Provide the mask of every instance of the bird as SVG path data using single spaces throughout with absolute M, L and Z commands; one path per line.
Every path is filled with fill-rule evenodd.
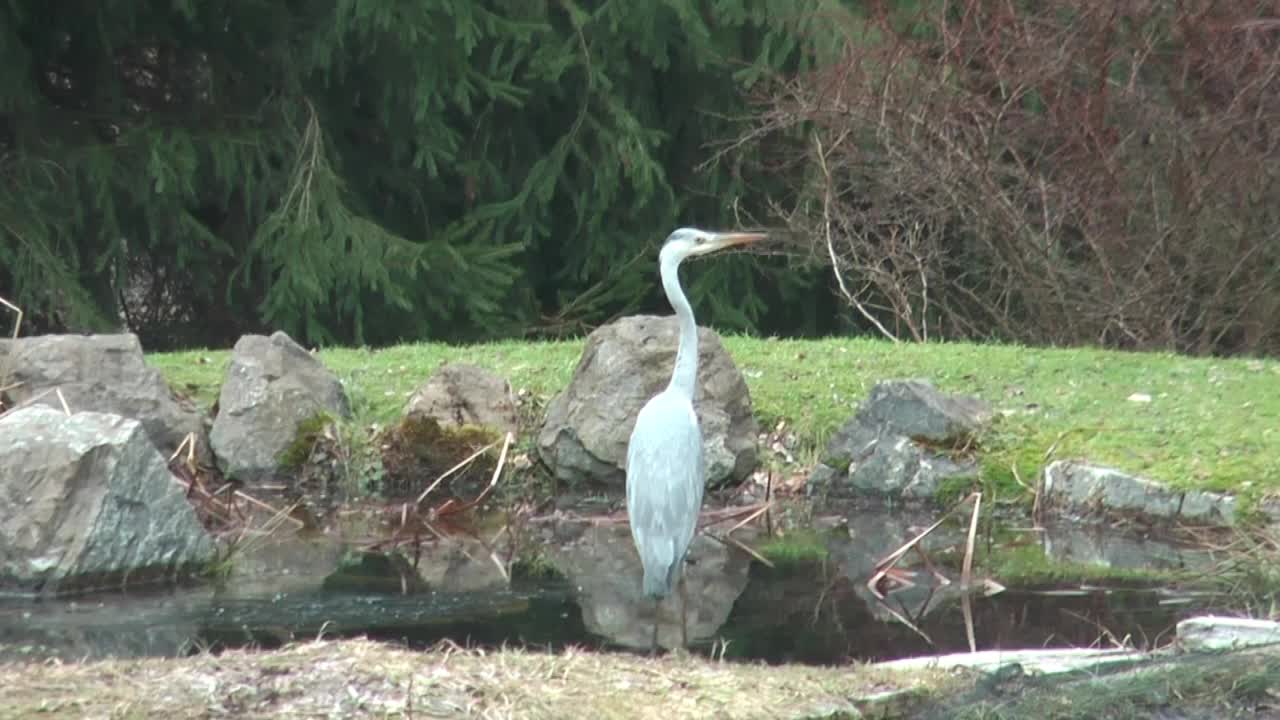
M 627 512 L 631 533 L 643 567 L 642 595 L 654 600 L 654 623 L 651 650 L 656 652 L 658 643 L 658 612 L 662 601 L 679 584 L 682 645 L 688 644 L 685 610 L 687 599 L 682 570 L 687 551 L 695 532 L 704 492 L 705 470 L 701 429 L 693 404 L 698 370 L 698 336 L 693 311 L 679 283 L 679 267 L 685 259 L 755 242 L 766 238 L 764 233 L 714 232 L 684 226 L 673 231 L 665 241 L 659 255 L 659 271 L 662 286 L 679 322 L 679 342 L 674 366 L 669 384 L 645 403 L 638 414 L 628 444 L 625 469 Z

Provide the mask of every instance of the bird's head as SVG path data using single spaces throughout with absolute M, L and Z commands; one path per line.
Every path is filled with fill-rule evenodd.
M 688 257 L 709 254 L 726 248 L 748 244 L 765 239 L 766 235 L 761 233 L 727 232 L 715 232 L 686 227 L 677 229 L 668 236 L 661 251 L 661 259 L 678 262 Z

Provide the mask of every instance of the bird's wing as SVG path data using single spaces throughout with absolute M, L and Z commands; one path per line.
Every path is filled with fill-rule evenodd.
M 628 511 L 633 536 L 647 570 L 670 572 L 672 565 L 682 559 L 694 534 L 704 491 L 704 462 L 700 429 L 691 402 L 665 391 L 652 399 L 641 411 L 631 437 L 627 458 L 627 489 Z

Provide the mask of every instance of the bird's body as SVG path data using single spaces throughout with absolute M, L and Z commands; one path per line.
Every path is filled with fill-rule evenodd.
M 679 577 L 680 567 L 694 534 L 704 488 L 704 465 L 701 430 L 691 401 L 668 388 L 654 397 L 640 411 L 628 449 L 627 464 L 628 468 L 627 501 L 632 536 L 640 555 L 643 568 L 642 590 L 646 596 L 659 600 L 669 594 Z M 647 468 L 645 472 L 630 471 L 631 468 Z
M 701 431 L 693 403 L 698 367 L 697 327 L 692 311 L 678 281 L 678 267 L 685 258 L 760 239 L 763 235 L 714 233 L 684 227 L 670 234 L 660 254 L 659 267 L 664 290 L 679 322 L 679 346 L 670 384 L 642 407 L 629 440 L 626 471 L 628 519 L 643 568 L 642 593 L 655 600 L 654 648 L 657 644 L 657 606 L 679 583 L 683 598 L 682 566 L 694 535 L 703 498 L 705 469 Z M 682 605 L 682 639 L 685 630 Z

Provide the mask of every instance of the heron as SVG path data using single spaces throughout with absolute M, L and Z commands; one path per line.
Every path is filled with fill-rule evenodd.
M 631 533 L 643 567 L 642 594 L 654 600 L 654 625 L 651 649 L 657 652 L 659 612 L 662 600 L 679 584 L 682 645 L 688 644 L 685 614 L 687 596 L 682 569 L 688 548 L 694 536 L 703 498 L 705 469 L 701 429 L 693 404 L 698 368 L 698 336 L 692 308 L 680 285 L 678 271 L 683 260 L 764 239 L 764 233 L 714 232 L 685 227 L 677 229 L 668 236 L 658 256 L 662 287 L 679 321 L 679 342 L 670 383 L 641 408 L 629 440 L 626 463 L 627 510 Z

